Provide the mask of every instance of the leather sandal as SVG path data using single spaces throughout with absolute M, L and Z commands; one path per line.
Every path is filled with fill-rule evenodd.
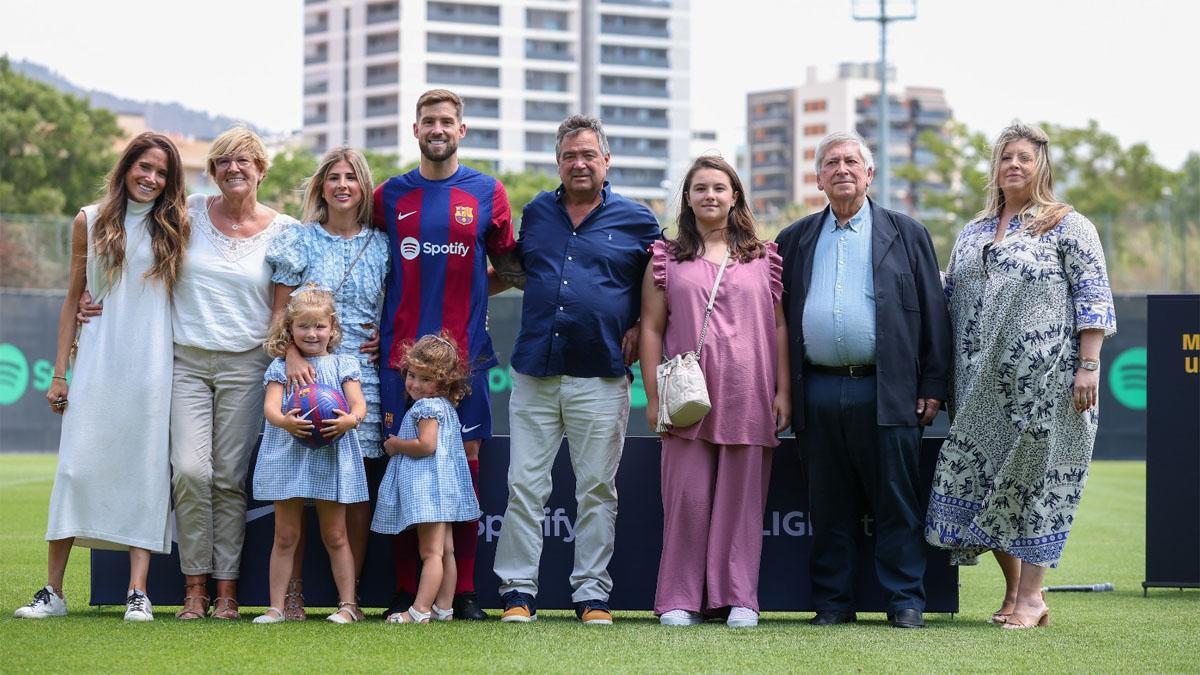
M 211 615 L 213 619 L 232 620 L 240 620 L 239 605 L 235 598 L 227 597 L 218 597 L 215 601 Z
M 415 607 L 410 607 L 408 610 L 390 615 L 387 620 L 388 623 L 403 624 L 424 624 L 429 623 L 431 616 L 431 612 L 421 612 L 415 609 Z
M 343 624 L 353 623 L 363 619 L 365 617 L 356 603 L 348 602 L 339 602 L 337 606 L 337 611 L 327 617 L 327 620 L 334 623 Z
M 306 620 L 304 597 L 301 589 L 303 582 L 301 578 L 291 578 L 288 583 L 283 612 L 286 619 L 290 621 L 302 621 Z
M 206 594 L 207 588 L 207 583 L 199 582 L 200 583 L 185 584 L 185 597 L 181 610 L 175 614 L 175 618 L 182 620 L 197 620 L 206 618 L 209 609 L 210 597 Z M 193 589 L 198 589 L 204 593 L 193 593 Z
M 1003 625 L 1002 628 L 1009 629 L 1024 629 L 1048 626 L 1050 621 L 1049 615 L 1050 609 L 1046 606 L 1039 616 L 1034 617 L 1027 621 L 1014 612 Z

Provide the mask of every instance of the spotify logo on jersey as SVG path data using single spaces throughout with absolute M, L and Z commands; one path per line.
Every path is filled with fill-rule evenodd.
M 29 368 L 25 357 L 21 350 L 9 343 L 0 344 L 0 405 L 10 405 L 20 399 L 27 387 L 29 379 Z
M 415 259 L 420 253 L 420 243 L 415 237 L 405 237 L 400 243 L 400 252 L 402 257 L 407 260 Z
M 1124 351 L 1111 363 L 1109 375 L 1109 385 L 1115 399 L 1125 407 L 1135 410 L 1145 410 L 1147 403 L 1146 383 L 1147 379 L 1147 353 L 1145 347 L 1134 347 Z

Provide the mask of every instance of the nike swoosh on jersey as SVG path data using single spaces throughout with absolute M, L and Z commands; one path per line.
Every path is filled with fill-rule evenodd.
M 480 427 L 481 425 L 482 424 L 478 424 L 468 427 L 463 427 L 462 429 L 462 433 L 468 433 Z
M 408 217 L 417 213 L 417 211 L 411 211 L 407 213 L 398 213 L 396 220 L 399 221 L 403 220 Z

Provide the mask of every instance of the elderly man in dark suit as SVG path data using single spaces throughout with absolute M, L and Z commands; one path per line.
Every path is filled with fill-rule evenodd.
M 898 628 L 923 628 L 925 552 L 923 537 L 924 504 L 919 499 L 918 459 L 923 426 L 930 424 L 947 395 L 947 379 L 952 358 L 948 319 L 935 252 L 928 231 L 915 219 L 876 205 L 865 196 L 873 176 L 873 157 L 864 140 L 855 133 L 827 135 L 816 151 L 817 186 L 827 194 L 830 206 L 787 227 L 777 239 L 783 260 L 784 310 L 788 321 L 793 377 L 793 424 L 808 471 L 814 533 L 811 564 L 812 596 L 817 612 L 812 624 L 828 625 L 855 621 L 854 572 L 856 541 L 864 504 L 874 517 L 876 572 L 888 596 L 888 620 Z

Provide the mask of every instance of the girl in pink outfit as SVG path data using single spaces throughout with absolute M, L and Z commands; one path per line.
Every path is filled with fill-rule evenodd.
M 662 436 L 661 485 L 664 513 L 664 537 L 654 610 L 664 625 L 700 624 L 706 614 L 727 614 L 730 627 L 757 626 L 758 615 L 757 589 L 762 542 L 762 520 L 776 435 L 788 426 L 791 408 L 788 371 L 787 330 L 780 303 L 782 263 L 774 244 L 758 239 L 741 182 L 732 167 L 718 156 L 702 156 L 694 162 L 685 178 L 676 240 L 655 242 L 643 283 L 640 354 L 649 425 L 657 426 L 658 394 L 655 368 L 662 358 L 696 350 L 709 297 L 723 261 L 729 257 L 716 294 L 700 359 L 713 409 L 699 422 L 688 427 L 670 427 Z

